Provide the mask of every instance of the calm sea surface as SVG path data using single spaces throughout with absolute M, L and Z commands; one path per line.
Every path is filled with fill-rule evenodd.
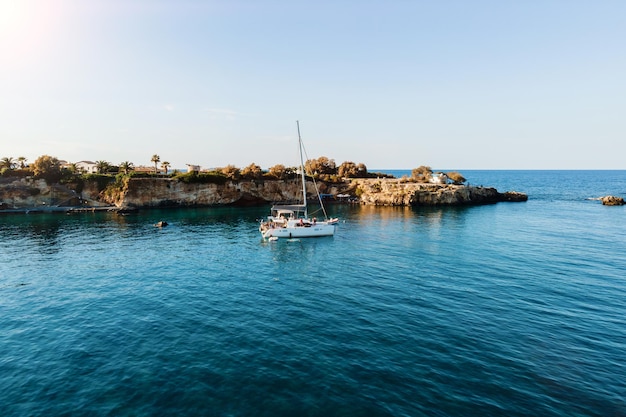
M 153 210 L 123 217 L 105 213 L 70 215 L 0 215 L 0 415 L 6 416 L 626 416 L 626 207 L 606 207 L 591 198 L 609 194 L 626 197 L 626 171 L 463 171 L 470 183 L 529 193 L 529 202 L 458 208 L 396 208 L 332 205 L 331 214 L 342 219 L 334 237 L 292 241 L 262 242 L 255 220 L 267 214 L 268 207 Z M 161 219 L 171 224 L 161 229 L 152 225 Z

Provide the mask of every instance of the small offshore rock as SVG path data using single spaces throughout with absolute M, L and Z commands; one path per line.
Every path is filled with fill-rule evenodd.
M 501 194 L 501 201 L 506 202 L 524 202 L 528 200 L 528 198 L 527 194 L 515 191 L 508 191 Z
M 160 221 L 154 225 L 156 226 L 154 227 L 164 227 L 168 225 L 169 224 L 165 221 Z
M 612 206 L 624 205 L 625 203 L 623 198 L 614 196 L 605 196 L 600 198 L 600 201 L 601 199 L 603 205 Z
M 126 207 L 121 207 L 116 210 L 116 213 L 120 215 L 124 215 L 138 212 L 138 210 L 136 207 L 132 207 L 124 206 Z

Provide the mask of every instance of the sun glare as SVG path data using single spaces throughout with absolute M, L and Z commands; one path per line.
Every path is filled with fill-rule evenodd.
M 27 25 L 29 10 L 33 3 L 27 0 L 0 0 L 0 39 L 4 40 L 17 32 L 22 28 Z
M 54 6 L 52 1 L 24 0 L 0 0 L 0 51 L 4 60 L 19 65 L 19 61 L 35 59 L 45 46 L 54 40 L 53 31 L 58 19 L 58 5 Z

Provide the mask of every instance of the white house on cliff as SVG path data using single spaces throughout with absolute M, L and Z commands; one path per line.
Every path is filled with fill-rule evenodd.
M 87 173 L 96 173 L 98 172 L 97 165 L 95 162 L 89 161 L 80 161 L 75 163 L 76 166 L 78 170 Z
M 98 172 L 96 163 L 91 161 L 80 161 L 73 164 L 69 162 L 64 160 L 60 160 L 59 162 L 62 168 L 69 169 L 74 165 L 78 172 L 91 173 L 96 173 Z

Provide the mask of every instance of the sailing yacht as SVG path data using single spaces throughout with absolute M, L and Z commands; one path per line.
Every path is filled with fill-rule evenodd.
M 280 238 L 294 238 L 313 237 L 330 236 L 334 235 L 337 218 L 329 219 L 326 214 L 322 200 L 316 185 L 316 190 L 318 199 L 324 214 L 324 220 L 309 217 L 306 196 L 306 185 L 303 156 L 303 146 L 300 131 L 299 122 L 297 122 L 299 148 L 300 156 L 300 173 L 302 184 L 302 198 L 303 204 L 293 204 L 287 205 L 283 204 L 275 205 L 271 208 L 271 212 L 266 221 L 262 221 L 259 228 L 263 238 L 273 240 Z

